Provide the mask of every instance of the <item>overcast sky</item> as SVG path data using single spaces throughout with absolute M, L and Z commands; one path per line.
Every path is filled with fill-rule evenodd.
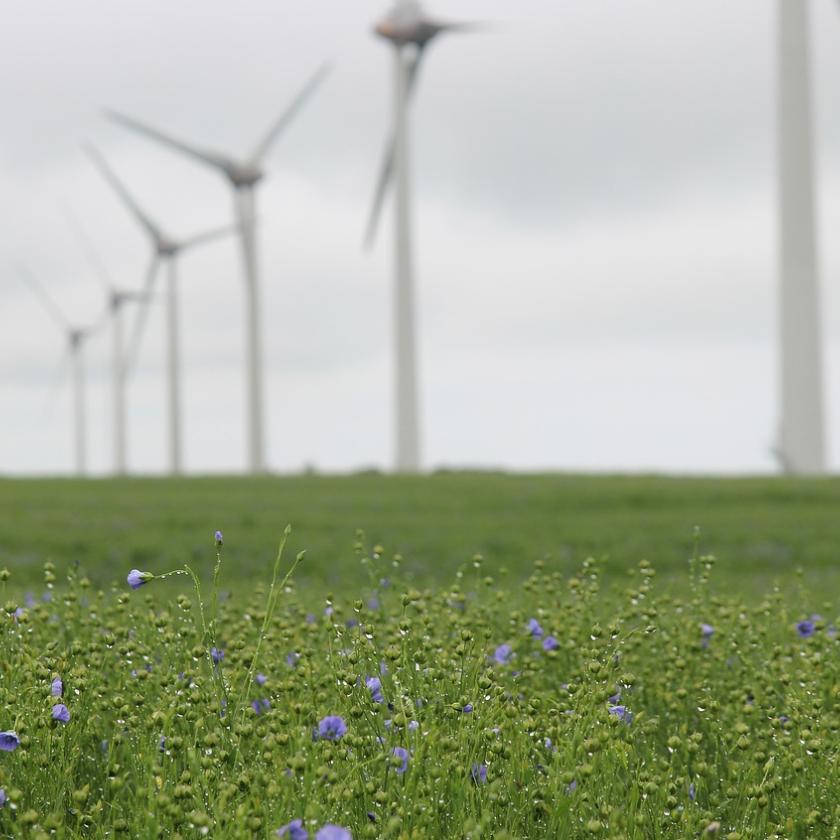
M 770 453 L 776 430 L 775 2 L 768 0 L 436 0 L 427 10 L 442 17 L 492 22 L 485 32 L 439 38 L 425 62 L 412 115 L 423 464 L 531 469 L 764 472 L 776 469 Z M 276 144 L 259 192 L 269 462 L 276 470 L 386 468 L 392 463 L 391 204 L 374 251 L 361 249 L 362 234 L 390 113 L 392 56 L 370 27 L 389 7 L 378 0 L 242 0 L 136 0 L 5 0 L 0 31 L 0 473 L 59 473 L 73 469 L 70 378 L 55 387 L 65 340 L 15 273 L 20 262 L 28 266 L 74 324 L 98 320 L 105 298 L 63 215 L 62 204 L 72 207 L 119 285 L 139 288 L 150 252 L 145 237 L 80 150 L 82 142 L 94 142 L 152 217 L 177 236 L 228 223 L 232 215 L 230 188 L 219 176 L 104 120 L 102 109 L 110 106 L 208 148 L 239 154 L 249 151 L 321 62 L 331 60 L 334 71 Z M 237 471 L 245 465 L 243 289 L 238 251 L 231 240 L 185 255 L 180 266 L 186 467 L 192 471 Z M 832 467 L 840 467 L 840 276 L 840 201 L 840 10 L 833 0 L 811 0 L 829 443 Z M 129 466 L 136 472 L 161 472 L 166 462 L 162 305 L 156 300 L 129 392 Z M 89 458 L 96 474 L 112 467 L 108 329 L 86 346 Z

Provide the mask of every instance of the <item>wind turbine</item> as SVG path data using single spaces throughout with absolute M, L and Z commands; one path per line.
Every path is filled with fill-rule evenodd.
M 94 327 L 81 328 L 71 325 L 64 316 L 61 310 L 27 269 L 20 267 L 19 274 L 35 295 L 44 310 L 64 334 L 67 340 L 67 352 L 65 357 L 71 360 L 73 372 L 73 400 L 72 409 L 74 433 L 75 467 L 76 474 L 81 477 L 87 473 L 86 445 L 87 441 L 86 428 L 86 409 L 84 395 L 84 368 L 83 347 L 84 341 L 94 333 Z
M 233 188 L 235 217 L 241 240 L 246 291 L 247 392 L 247 413 L 249 430 L 248 457 L 250 472 L 259 473 L 266 471 L 263 420 L 263 405 L 262 346 L 259 313 L 259 287 L 256 234 L 255 186 L 265 177 L 263 166 L 268 153 L 284 129 L 326 76 L 329 69 L 325 64 L 317 71 L 273 125 L 248 157 L 235 159 L 225 154 L 206 150 L 186 143 L 134 119 L 113 111 L 106 112 L 110 118 L 129 128 L 216 169 L 227 179 Z
M 80 225 L 68 211 L 67 217 L 84 254 L 101 283 L 106 296 L 106 304 L 105 321 L 110 317 L 112 324 L 112 380 L 114 473 L 119 476 L 126 474 L 126 462 L 125 357 L 123 334 L 123 309 L 128 303 L 145 301 L 146 297 L 142 292 L 130 291 L 119 288 L 114 284 Z
M 168 355 L 167 378 L 170 472 L 176 475 L 182 473 L 182 446 L 177 284 L 177 259 L 180 254 L 199 245 L 206 244 L 233 233 L 234 229 L 230 227 L 215 229 L 184 239 L 176 239 L 167 235 L 139 206 L 99 152 L 93 146 L 88 146 L 87 151 L 93 162 L 146 233 L 152 248 L 152 255 L 146 277 L 144 292 L 146 299 L 143 306 L 139 309 L 134 330 L 125 359 L 125 371 L 129 371 L 136 359 L 159 266 L 166 265 L 167 286 L 166 297 L 167 351 Z
M 419 4 L 410 0 L 401 0 L 374 29 L 375 33 L 390 42 L 394 48 L 394 130 L 387 143 L 377 183 L 366 235 L 366 243 L 369 247 L 374 240 L 386 191 L 392 179 L 395 187 L 395 286 L 394 308 L 395 322 L 396 471 L 406 473 L 420 471 L 420 458 L 413 262 L 412 255 L 410 167 L 408 117 L 409 100 L 416 84 L 420 64 L 431 41 L 441 33 L 474 28 L 474 24 L 440 22 L 427 16 Z
M 780 336 L 780 430 L 777 452 L 782 469 L 793 474 L 820 474 L 826 470 L 822 358 L 817 261 L 809 42 L 809 4 L 804 0 L 777 0 L 778 100 L 778 151 L 780 278 L 779 318 Z

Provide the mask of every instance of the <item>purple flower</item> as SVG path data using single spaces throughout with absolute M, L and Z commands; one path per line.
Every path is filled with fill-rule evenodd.
M 398 758 L 399 758 L 402 763 L 396 767 L 396 772 L 401 775 L 407 770 L 409 759 L 409 753 L 405 748 L 397 746 L 393 748 L 393 755 Z
M 367 605 L 368 609 L 372 610 L 378 610 L 380 606 L 380 601 L 375 595 L 368 600 Z
M 541 627 L 536 618 L 531 618 L 527 624 L 527 628 L 531 635 L 535 638 L 542 638 L 544 634 L 543 628 Z
M 713 635 L 714 631 L 714 627 L 707 623 L 701 623 L 700 626 L 702 636 L 707 638 Z
M 573 779 L 566 787 L 566 794 L 569 795 L 575 791 L 577 787 L 577 782 Z
M 345 828 L 332 824 L 326 824 L 316 833 L 316 840 L 352 840 L 351 833 Z
M 370 692 L 372 701 L 380 704 L 385 701 L 381 692 L 381 680 L 377 677 L 368 677 L 365 682 L 367 688 Z
M 416 720 L 410 720 L 406 728 L 410 731 L 414 731 L 418 729 L 419 727 L 419 722 Z
M 60 677 L 56 677 L 51 683 L 51 695 L 57 697 L 63 696 L 63 691 L 64 689 L 63 682 Z
M 153 574 L 135 569 L 132 569 L 127 576 L 127 581 L 130 587 L 135 590 L 154 578 Z
M 217 649 L 215 646 L 210 649 L 211 660 L 212 658 L 213 663 L 217 665 L 224 659 L 225 653 L 223 649 Z
M 347 727 L 343 719 L 339 716 L 328 716 L 319 721 L 318 732 L 318 736 L 324 740 L 337 741 L 347 732 Z
M 6 793 L 4 789 L 0 788 L 0 808 L 4 807 L 7 801 L 7 797 Z
M 68 723 L 70 719 L 70 713 L 66 705 L 60 703 L 54 705 L 52 708 L 52 718 L 64 724 Z
M 472 704 L 468 703 L 463 706 L 461 710 L 462 713 L 467 714 L 472 713 L 474 708 Z
M 694 783 L 690 783 L 688 790 L 688 795 L 690 800 L 694 803 L 696 796 L 696 791 Z
M 161 752 L 165 752 L 166 746 L 166 736 L 161 735 L 159 739 L 158 746 L 158 750 Z
M 619 688 L 615 693 L 608 698 L 608 702 L 611 704 L 618 704 L 621 698 L 621 689 Z
M 23 617 L 26 613 L 25 609 L 21 607 L 17 607 L 14 612 L 13 615 L 16 621 Z
M 255 675 L 255 683 L 259 686 L 263 686 L 267 680 L 267 678 L 263 673 L 259 673 Z
M 303 827 L 303 823 L 302 819 L 296 819 L 278 829 L 275 833 L 277 837 L 284 837 L 288 835 L 289 840 L 308 840 L 308 832 Z
M 270 700 L 266 699 L 260 700 L 256 699 L 251 702 L 251 706 L 256 714 L 260 714 L 264 711 L 266 711 L 271 708 Z
M 487 766 L 482 764 L 473 763 L 471 770 L 471 776 L 475 784 L 485 784 L 487 777 Z
M 300 658 L 300 654 L 296 652 L 290 652 L 285 658 L 286 664 L 291 668 L 295 667 Z
M 214 536 L 215 543 L 217 547 L 223 546 L 223 534 L 221 530 L 216 530 Z
M 632 722 L 633 716 L 632 712 L 623 705 L 611 705 L 608 710 L 610 714 L 616 716 L 622 721 L 629 725 Z
M 545 651 L 550 651 L 559 648 L 559 642 L 554 636 L 550 635 L 543 640 L 542 646 Z
M 815 622 L 812 620 L 803 620 L 796 625 L 798 634 L 803 638 L 807 638 L 813 635 L 816 629 Z
M 553 746 L 552 740 L 550 738 L 546 737 L 544 740 L 544 744 L 545 748 L 552 751 L 556 751 L 557 750 Z
M 499 664 L 507 664 L 512 656 L 512 648 L 510 644 L 505 643 L 498 646 L 495 650 L 493 656 L 494 660 Z

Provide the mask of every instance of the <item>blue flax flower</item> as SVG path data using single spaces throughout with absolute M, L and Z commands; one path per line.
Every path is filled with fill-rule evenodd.
M 340 739 L 347 731 L 347 726 L 343 719 L 339 716 L 328 716 L 319 721 L 318 733 L 319 737 L 325 740 L 336 741 Z
M 0 808 L 4 807 L 7 801 L 7 797 L 6 793 L 4 789 L 0 788 Z
M 326 824 L 316 833 L 316 840 L 352 840 L 351 833 L 345 828 L 332 824 Z
M 799 636 L 803 638 L 807 638 L 813 635 L 817 629 L 814 621 L 809 619 L 810 620 L 803 620 L 796 625 Z
M 402 763 L 396 767 L 396 772 L 401 775 L 407 770 L 409 759 L 409 752 L 405 748 L 397 746 L 393 748 L 393 755 L 399 759 Z
M 302 819 L 296 819 L 283 826 L 274 833 L 279 837 L 284 837 L 288 836 L 289 840 L 308 840 L 308 833 L 304 827 Z
M 608 710 L 610 714 L 616 716 L 622 721 L 629 725 L 632 722 L 633 716 L 632 712 L 623 705 L 611 705 Z
M 368 677 L 365 682 L 367 688 L 370 692 L 372 701 L 380 704 L 385 701 L 381 692 L 381 680 L 377 677 Z
M 495 650 L 493 656 L 494 660 L 499 664 L 507 664 L 512 656 L 512 648 L 510 644 L 505 643 L 498 646 Z
M 485 784 L 487 779 L 487 766 L 482 764 L 473 763 L 471 770 L 471 777 L 476 784 Z
M 214 540 L 217 547 L 223 546 L 223 534 L 221 530 L 216 530 L 214 536 Z
M 544 634 L 543 628 L 541 627 L 536 618 L 531 618 L 527 624 L 527 628 L 531 635 L 535 638 L 542 638 Z
M 68 723 L 70 720 L 70 713 L 66 705 L 60 703 L 53 706 L 51 714 L 53 719 L 64 724 Z
M 544 650 L 547 651 L 555 650 L 559 647 L 559 643 L 557 639 L 553 636 L 549 634 L 543 641 L 542 645 Z
M 51 683 L 51 695 L 57 697 L 63 696 L 63 691 L 64 689 L 63 682 L 60 677 L 56 677 Z
M 153 574 L 135 569 L 132 569 L 127 576 L 127 581 L 130 587 L 135 590 L 154 578 Z
M 267 680 L 267 678 L 263 673 L 256 674 L 254 679 L 255 683 L 259 686 L 263 686 Z
M 461 712 L 465 714 L 468 714 L 473 712 L 473 705 L 469 703 L 467 703 L 462 707 Z
M 224 659 L 225 653 L 223 649 L 217 649 L 215 646 L 210 649 L 211 660 L 212 658 L 213 663 L 217 665 Z

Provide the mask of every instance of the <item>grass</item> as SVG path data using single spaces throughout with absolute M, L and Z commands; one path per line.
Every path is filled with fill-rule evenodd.
M 416 840 L 435 837 L 505 840 L 549 837 L 636 840 L 840 837 L 840 691 L 836 551 L 840 542 L 839 481 L 671 479 L 652 477 L 515 476 L 449 473 L 414 479 L 381 476 L 99 481 L 0 481 L 0 837 L 37 840 L 89 838 L 270 838 L 284 825 L 287 840 Z M 284 559 L 274 551 L 288 521 L 294 525 Z M 214 529 L 224 530 L 224 545 L 213 548 Z
M 458 566 L 478 552 L 492 571 L 506 566 L 513 575 L 525 574 L 535 559 L 547 559 L 560 571 L 570 572 L 588 555 L 603 559 L 607 579 L 622 578 L 624 569 L 645 558 L 656 564 L 661 575 L 683 579 L 687 558 L 693 550 L 695 525 L 701 528 L 700 551 L 717 555 L 721 571 L 746 588 L 763 587 L 771 577 L 801 565 L 814 582 L 834 588 L 840 583 L 837 560 L 840 543 L 840 480 L 749 479 L 688 479 L 653 477 L 597 477 L 476 473 L 442 473 L 426 477 L 392 477 L 370 474 L 342 477 L 221 478 L 94 480 L 0 480 L 0 564 L 14 570 L 16 584 L 32 586 L 39 580 L 41 563 L 50 558 L 61 568 L 78 562 L 97 586 L 123 579 L 129 567 L 164 568 L 192 560 L 207 569 L 207 546 L 216 527 L 225 531 L 229 564 L 237 570 L 228 586 L 264 577 L 284 525 L 292 523 L 291 551 L 308 550 L 299 579 L 322 588 L 351 585 L 358 571 L 352 562 L 357 529 L 364 531 L 370 544 L 404 556 L 404 568 L 420 581 L 446 581 Z

